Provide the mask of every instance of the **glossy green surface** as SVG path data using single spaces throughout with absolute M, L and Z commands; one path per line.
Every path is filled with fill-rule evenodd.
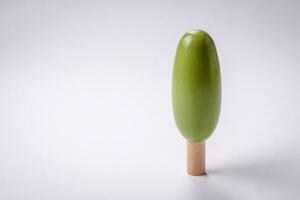
M 177 127 L 185 138 L 191 141 L 202 141 L 207 139 L 213 132 L 217 124 L 220 112 L 221 96 L 221 78 L 218 57 L 216 48 L 212 39 L 206 32 L 199 30 L 194 30 L 185 33 L 179 42 L 174 63 L 172 87 L 173 111 Z

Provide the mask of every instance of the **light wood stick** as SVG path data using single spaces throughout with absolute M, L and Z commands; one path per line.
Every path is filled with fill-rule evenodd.
M 201 142 L 197 142 L 187 141 L 187 173 L 193 176 L 199 176 L 204 175 L 206 174 L 205 169 L 205 141 Z

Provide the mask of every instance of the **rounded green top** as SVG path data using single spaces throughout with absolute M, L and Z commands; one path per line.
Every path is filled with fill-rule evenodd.
M 185 138 L 190 141 L 204 141 L 212 134 L 217 124 L 220 112 L 221 98 L 221 78 L 218 57 L 216 48 L 212 39 L 207 33 L 201 30 L 193 30 L 184 34 L 180 40 L 177 48 L 173 72 L 172 89 L 173 111 L 177 127 Z

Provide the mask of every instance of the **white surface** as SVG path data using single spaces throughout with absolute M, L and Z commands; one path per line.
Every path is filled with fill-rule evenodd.
M 220 199 L 225 200 L 230 199 L 300 199 L 299 110 L 300 40 L 299 1 L 152 1 L 147 2 L 119 1 L 27 1 L 0 1 L 0 186 L 0 199 L 6 200 L 127 199 Z M 200 28 L 209 32 L 214 39 L 218 49 L 222 72 L 223 96 L 221 117 L 216 131 L 207 142 L 207 163 L 208 175 L 204 177 L 189 177 L 185 171 L 185 141 L 176 128 L 172 116 L 170 91 L 173 59 L 178 40 L 183 33 L 194 28 Z

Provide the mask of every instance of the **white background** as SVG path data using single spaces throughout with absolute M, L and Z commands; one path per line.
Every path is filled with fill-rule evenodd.
M 300 96 L 299 92 L 300 76 L 300 26 L 299 1 L 161 1 L 7 1 L 0 0 L 0 199 L 10 200 L 153 199 L 220 199 L 225 200 L 240 199 L 300 199 L 300 161 L 299 142 Z M 223 93 L 221 117 L 216 132 L 207 140 L 207 177 L 191 177 L 186 174 L 185 163 L 186 142 L 175 126 L 171 108 L 171 82 L 173 61 L 177 44 L 183 33 L 194 28 L 206 30 L 214 38 L 218 51 L 222 74 Z

